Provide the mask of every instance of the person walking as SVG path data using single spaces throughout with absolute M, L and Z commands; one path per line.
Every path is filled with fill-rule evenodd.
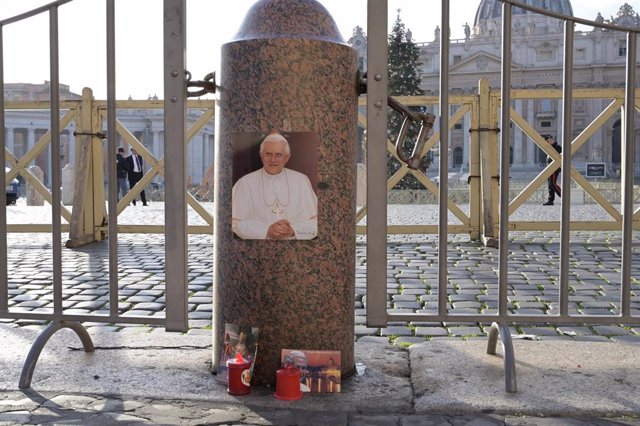
M 129 186 L 132 190 L 136 184 L 141 180 L 144 174 L 143 169 L 143 160 L 141 156 L 137 153 L 135 149 L 131 148 L 131 155 L 127 158 L 128 174 Z M 145 190 L 144 189 L 140 192 L 140 196 L 143 206 L 147 206 Z M 133 200 L 133 206 L 137 205 L 136 204 L 135 196 Z
M 116 156 L 117 176 L 117 199 L 118 201 L 127 194 L 128 190 L 127 184 L 128 172 L 128 166 L 127 161 L 124 155 L 125 151 L 123 147 L 118 147 Z
M 557 194 L 561 198 L 561 189 L 557 182 L 561 169 L 559 168 L 549 176 L 548 181 L 548 201 L 542 205 L 554 205 L 555 195 Z M 545 137 L 545 141 L 560 154 L 562 153 L 562 148 L 557 142 L 553 136 L 549 135 Z M 553 159 L 549 156 L 547 156 L 547 164 L 552 163 Z

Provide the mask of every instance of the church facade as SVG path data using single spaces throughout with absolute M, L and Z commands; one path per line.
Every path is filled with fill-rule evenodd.
M 564 21 L 514 8 L 512 23 L 512 89 L 561 89 L 563 76 L 564 34 Z M 478 5 L 474 23 L 465 25 L 465 39 L 452 39 L 450 43 L 450 58 L 449 85 L 451 95 L 475 95 L 479 78 L 488 80 L 493 90 L 499 90 L 501 82 L 501 2 L 497 0 L 481 0 Z M 574 54 L 574 88 L 624 88 L 626 59 L 626 33 L 589 27 L 575 31 Z M 619 113 L 603 126 L 573 157 L 573 166 L 583 172 L 588 162 L 606 163 L 607 177 L 619 177 L 621 162 L 621 118 Z M 514 108 L 538 133 L 553 135 L 560 141 L 563 120 L 561 99 L 514 99 Z M 535 174 L 545 166 L 546 156 L 517 126 L 512 126 L 512 171 L 525 177 Z M 440 30 L 435 27 L 433 40 L 416 43 L 420 49 L 422 88 L 426 95 L 437 95 L 439 91 L 440 59 Z M 463 123 L 456 125 L 450 135 L 451 153 L 448 167 L 453 171 L 468 170 L 470 117 L 468 113 Z M 575 138 L 610 103 L 610 99 L 574 100 L 572 121 Z M 629 27 L 640 27 L 640 16 L 626 3 L 621 6 L 617 15 L 606 19 L 600 15 L 580 18 Z M 573 12 L 570 0 L 522 0 L 527 4 L 571 16 Z M 366 52 L 366 36 L 357 28 L 349 43 L 361 52 Z M 635 175 L 640 177 L 640 148 L 636 144 Z

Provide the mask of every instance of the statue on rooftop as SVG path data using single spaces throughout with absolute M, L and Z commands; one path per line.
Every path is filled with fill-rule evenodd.
M 604 21 L 604 19 L 600 12 L 598 12 L 598 13 L 595 20 L 596 23 L 603 23 Z

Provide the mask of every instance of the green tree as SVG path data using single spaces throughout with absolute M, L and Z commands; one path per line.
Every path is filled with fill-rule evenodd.
M 410 30 L 405 28 L 398 9 L 397 18 L 388 37 L 388 45 L 389 95 L 396 96 L 422 95 L 420 71 L 422 64 L 419 60 L 419 49 L 412 39 Z M 401 114 L 390 109 L 388 123 L 388 137 L 391 141 L 395 142 L 403 120 Z M 424 187 L 412 175 L 408 175 L 396 185 L 396 189 L 421 189 Z M 389 177 L 393 175 L 402 165 L 390 154 L 387 167 Z M 417 137 L 417 126 L 413 126 L 408 133 L 408 139 L 405 145 L 405 149 L 412 149 Z M 430 162 L 426 156 L 422 163 L 424 172 Z M 411 107 L 419 112 L 420 107 Z

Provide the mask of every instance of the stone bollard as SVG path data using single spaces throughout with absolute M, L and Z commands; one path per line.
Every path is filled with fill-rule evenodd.
M 214 247 L 213 358 L 216 366 L 222 354 L 224 323 L 259 327 L 258 352 L 252 383 L 258 385 L 274 384 L 282 349 L 332 350 L 341 352 L 341 370 L 344 377 L 354 373 L 355 225 L 356 175 L 355 152 L 357 132 L 357 53 L 343 41 L 331 16 L 319 2 L 310 0 L 260 0 L 251 8 L 234 40 L 222 46 L 220 96 L 216 140 L 215 243 Z M 290 169 L 282 183 L 281 199 L 271 197 L 272 187 L 266 188 L 254 201 L 270 223 L 289 218 L 288 207 L 303 184 L 293 183 L 293 176 L 306 175 L 317 199 L 316 228 L 300 228 L 287 239 L 276 239 L 265 232 L 256 238 L 238 235 L 238 214 L 233 209 L 232 194 L 234 185 L 240 177 L 269 173 L 258 150 L 268 134 L 279 148 L 284 136 L 292 151 L 283 173 Z M 259 190 L 254 184 L 247 189 Z
M 26 186 L 27 202 L 27 206 L 44 206 L 44 196 L 40 193 L 31 185 L 27 182 Z M 40 167 L 35 165 L 29 167 L 29 171 L 42 183 L 44 179 L 44 173 Z
M 61 190 L 62 203 L 65 205 L 72 205 L 74 196 L 75 174 L 74 168 L 71 163 L 67 163 L 62 170 L 62 174 L 61 178 L 62 184 L 62 192 Z

